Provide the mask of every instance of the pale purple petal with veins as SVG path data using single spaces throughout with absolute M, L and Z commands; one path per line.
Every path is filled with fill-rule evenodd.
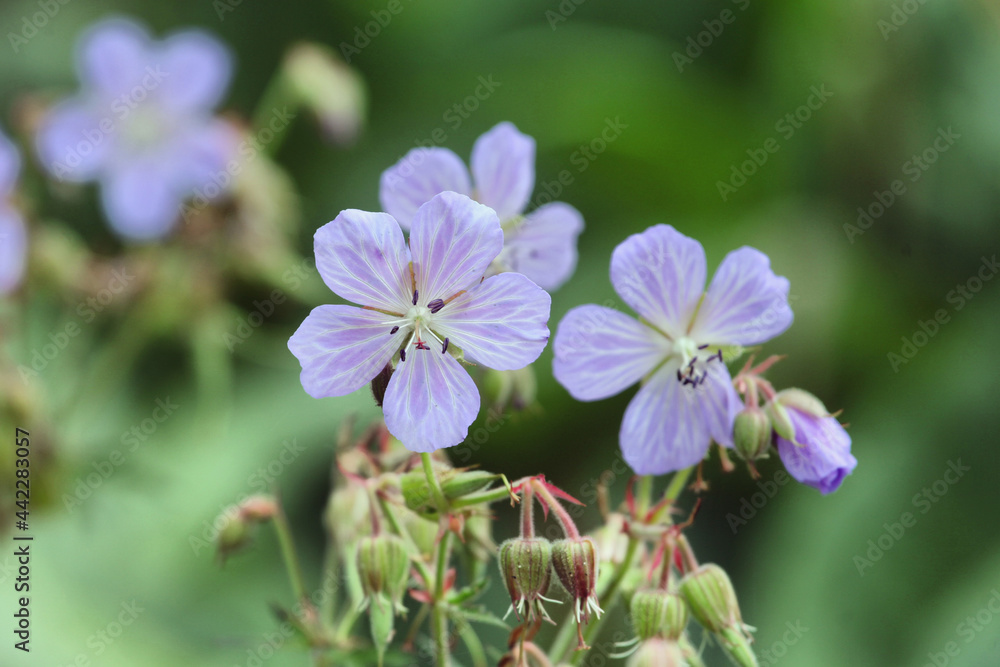
M 163 81 L 157 83 L 159 97 L 167 109 L 184 112 L 213 109 L 221 100 L 229 84 L 232 71 L 232 57 L 228 49 L 218 40 L 209 34 L 198 30 L 188 30 L 170 36 L 161 44 L 157 59 L 158 74 L 165 75 Z
M 583 217 L 573 206 L 560 202 L 551 202 L 526 215 L 523 223 L 505 234 L 504 250 L 499 259 L 509 269 L 525 275 L 542 288 L 550 291 L 558 288 L 572 275 L 577 263 L 577 238 L 584 228 Z
M 789 473 L 799 482 L 812 486 L 825 495 L 836 490 L 857 465 L 857 459 L 850 453 L 851 443 L 850 436 L 834 417 L 816 417 L 790 407 L 787 410 L 795 430 L 795 438 L 801 447 L 779 436 L 777 440 L 778 452 Z
M 326 285 L 342 298 L 360 305 L 375 307 L 404 315 L 412 304 L 412 287 L 409 275 L 410 254 L 406 246 L 400 227 L 390 215 L 349 209 L 338 215 L 336 219 L 316 231 L 314 244 L 317 268 Z
M 641 316 L 675 339 L 684 335 L 698 304 L 706 281 L 706 263 L 704 251 L 700 243 L 678 232 L 672 226 L 660 224 L 629 237 L 614 250 L 611 262 L 611 280 L 617 293 Z
M 555 356 L 553 367 L 555 377 L 576 400 L 591 401 L 606 398 L 621 392 L 649 373 L 669 355 L 670 342 L 651 328 L 616 310 L 596 305 L 586 305 L 571 309 L 559 324 L 553 344 Z
M 401 329 L 392 334 L 388 315 L 347 305 L 325 305 L 315 308 L 289 340 L 288 347 L 302 365 L 301 382 L 306 391 L 315 398 L 346 395 L 363 387 L 381 371 L 399 347 L 409 329 Z
M 754 248 L 743 247 L 728 254 L 718 269 L 701 305 L 691 336 L 697 340 L 717 344 L 755 345 L 766 341 L 785 331 L 792 323 L 793 315 L 788 303 L 789 281 L 773 274 L 768 257 Z
M 113 97 L 126 93 L 140 83 L 152 58 L 149 34 L 139 24 L 125 19 L 116 18 L 98 22 L 89 29 L 80 40 L 76 60 L 80 79 L 97 91 Z
M 506 273 L 488 279 L 445 305 L 434 318 L 434 329 L 440 335 L 450 337 L 450 342 L 462 348 L 469 360 L 496 370 L 517 370 L 535 361 L 541 353 L 549 337 L 547 325 L 552 297 L 522 274 Z
M 535 176 L 535 142 L 533 138 L 518 131 L 512 123 L 502 122 L 478 138 L 472 151 L 471 168 L 475 183 L 477 200 L 494 209 L 501 220 L 506 220 L 522 213 L 527 204 L 534 186 Z
M 14 290 L 20 283 L 23 276 L 27 258 L 27 233 L 23 220 L 18 212 L 0 202 L 0 295 L 7 294 Z
M 503 244 L 503 234 L 495 212 L 489 207 L 479 204 L 464 196 L 451 192 L 438 194 L 419 209 L 414 219 L 410 236 L 410 248 L 421 304 L 436 299 L 447 299 L 460 291 L 469 289 L 478 283 L 491 263 L 501 251 Z
M 417 452 L 428 452 L 462 443 L 479 411 L 480 399 L 478 389 L 466 370 L 450 355 L 433 349 L 413 351 L 406 360 L 398 365 L 389 382 L 383 401 L 385 420 L 388 430 L 410 450 Z
M 442 148 L 417 148 L 410 151 L 397 163 L 382 174 L 380 181 L 380 200 L 384 211 L 392 215 L 404 229 L 409 229 L 418 208 L 441 192 L 450 191 L 469 196 L 472 190 L 467 169 L 461 159 L 452 151 Z

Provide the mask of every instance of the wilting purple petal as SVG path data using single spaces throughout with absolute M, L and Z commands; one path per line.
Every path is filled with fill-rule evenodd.
M 115 122 L 111 116 L 102 116 L 95 107 L 80 100 L 73 99 L 56 106 L 45 115 L 35 139 L 37 152 L 44 168 L 59 180 L 74 182 L 82 182 L 94 179 L 105 167 L 115 141 Z
M 171 230 L 179 218 L 182 196 L 173 189 L 170 178 L 169 165 L 160 164 L 154 160 L 138 160 L 116 166 L 105 176 L 101 195 L 105 212 L 113 228 L 124 237 L 139 241 L 151 240 L 163 237 Z
M 0 203 L 0 295 L 10 293 L 20 284 L 25 268 L 27 256 L 27 233 L 23 220 L 18 212 Z
M 450 354 L 441 354 L 439 350 L 413 350 L 397 367 L 390 380 L 384 397 L 383 408 L 387 429 L 410 450 L 417 452 L 431 452 L 437 449 L 457 445 L 465 439 L 469 427 L 479 413 L 480 399 L 477 387 L 468 373 Z
M 670 351 L 670 342 L 656 331 L 619 311 L 596 305 L 585 305 L 571 309 L 558 325 L 553 347 L 555 356 L 553 367 L 555 377 L 576 400 L 591 401 L 613 396 L 640 380 L 666 358 Z
M 151 60 L 149 35 L 142 27 L 131 21 L 117 18 L 99 22 L 90 28 L 80 41 L 77 62 L 80 79 L 95 89 L 113 97 L 127 92 L 140 83 Z
M 314 398 L 347 395 L 366 385 L 382 370 L 405 339 L 409 329 L 398 330 L 391 335 L 391 317 L 382 313 L 344 305 L 323 305 L 315 308 L 289 340 L 288 347 L 302 365 L 301 382 L 306 391 Z
M 637 474 L 662 474 L 687 468 L 700 462 L 708 452 L 711 440 L 719 435 L 713 432 L 732 429 L 732 420 L 725 426 L 726 413 L 730 410 L 733 390 L 725 373 L 725 382 L 721 382 L 721 374 L 712 375 L 697 387 L 677 381 L 678 363 L 670 362 L 654 374 L 633 398 L 625 412 L 620 432 L 620 442 L 624 458 Z
M 524 276 L 516 273 L 505 273 L 490 278 L 448 303 L 435 315 L 433 327 L 438 334 L 450 338 L 451 343 L 461 347 L 468 359 L 496 370 L 517 370 L 535 361 L 541 353 L 549 337 L 549 331 L 546 325 L 550 313 L 551 296 Z
M 210 34 L 196 30 L 189 30 L 172 35 L 162 43 L 158 61 L 159 75 L 165 75 L 162 81 L 157 83 L 158 98 L 165 108 L 178 111 L 211 110 L 220 102 L 228 87 L 232 71 L 232 56 L 224 44 Z
M 792 323 L 793 315 L 788 302 L 789 283 L 787 278 L 776 276 L 771 269 L 768 257 L 756 249 L 743 247 L 728 254 L 718 269 L 704 298 L 691 335 L 701 341 L 722 344 L 752 345 L 764 342 L 784 332 Z
M 12 192 L 15 186 L 20 172 L 21 162 L 19 152 L 13 142 L 0 132 L 0 197 L 4 197 Z
M 460 291 L 471 288 L 480 280 L 491 263 L 501 251 L 503 244 L 503 234 L 495 212 L 490 208 L 454 192 L 446 192 L 437 195 L 421 207 L 414 218 L 410 236 L 410 247 L 417 286 L 422 304 L 438 298 L 447 299 Z
M 573 274 L 577 260 L 577 238 L 583 229 L 583 217 L 573 206 L 560 202 L 554 202 L 542 206 L 526 216 L 522 224 L 505 235 L 504 249 L 499 259 L 509 269 L 526 275 L 541 288 L 551 291 L 557 289 Z
M 350 209 L 342 212 L 331 222 L 317 230 L 314 244 L 317 268 L 326 285 L 342 298 L 360 305 L 380 308 L 394 313 L 405 314 L 412 304 L 412 286 L 409 274 L 410 255 L 398 224 L 390 215 Z
M 641 316 L 675 339 L 684 335 L 695 311 L 704 288 L 706 276 L 706 263 L 704 251 L 700 243 L 678 232 L 672 226 L 660 224 L 632 236 L 616 247 L 612 255 L 610 275 L 616 292 Z
M 471 168 L 475 183 L 477 200 L 494 209 L 501 220 L 506 220 L 520 214 L 526 206 L 534 186 L 535 140 L 519 131 L 512 123 L 502 122 L 478 138 L 472 151 Z
M 834 417 L 816 417 L 790 407 L 787 410 L 795 430 L 795 437 L 800 446 L 778 436 L 777 446 L 779 454 L 788 472 L 798 481 L 816 488 L 824 495 L 835 491 L 841 484 L 845 477 L 853 471 L 858 462 L 850 452 L 851 438 Z
M 442 148 L 417 148 L 411 150 L 398 162 L 382 174 L 380 182 L 380 200 L 384 211 L 392 215 L 404 229 L 409 229 L 419 207 L 441 192 L 450 191 L 465 195 L 472 194 L 468 171 L 460 158 L 450 150 Z

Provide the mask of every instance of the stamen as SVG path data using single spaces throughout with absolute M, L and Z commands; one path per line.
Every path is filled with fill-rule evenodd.
M 446 353 L 449 343 L 449 339 L 450 338 L 446 337 L 442 346 L 442 354 Z
M 717 356 L 720 362 L 724 361 L 723 360 L 723 354 L 721 348 L 717 350 L 717 355 L 713 355 L 713 356 L 709 358 L 709 361 Z
M 680 369 L 679 368 L 676 372 L 678 381 L 681 381 L 683 377 Z
M 397 325 L 398 326 L 393 326 L 391 330 L 390 331 L 390 335 L 397 333 L 400 327 Z
M 400 355 L 400 360 L 401 362 L 405 362 L 406 357 L 405 350 L 401 349 L 399 353 Z
M 422 350 L 428 350 L 430 349 L 426 344 L 425 342 L 421 340 L 417 340 L 417 341 L 415 349 Z
M 417 305 L 418 297 L 418 290 L 414 289 L 412 303 L 414 306 Z
M 709 347 L 709 344 L 705 344 L 698 346 L 698 348 L 696 349 L 703 350 Z
M 445 305 L 445 301 L 439 298 L 432 301 L 428 303 L 428 308 L 432 314 L 439 312 Z

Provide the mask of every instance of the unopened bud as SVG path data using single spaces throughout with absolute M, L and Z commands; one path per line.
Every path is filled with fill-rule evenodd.
M 722 630 L 718 636 L 719 641 L 725 651 L 737 666 L 742 667 L 758 667 L 758 662 L 755 654 L 750 645 L 750 641 L 744 632 L 742 628 L 729 627 Z
M 804 390 L 796 388 L 789 388 L 778 392 L 775 400 L 783 406 L 796 409 L 807 414 L 817 417 L 828 417 L 830 414 L 822 401 L 812 394 Z
M 753 461 L 765 457 L 770 446 L 772 437 L 772 429 L 771 422 L 766 413 L 757 406 L 748 406 L 738 413 L 734 421 L 733 443 L 736 450 L 746 461 Z
M 595 543 L 589 536 L 575 539 L 563 539 L 554 543 L 552 549 L 553 567 L 561 583 L 573 599 L 575 616 L 578 623 L 588 623 L 591 610 L 599 617 L 603 611 L 599 606 L 595 591 L 598 567 L 598 556 Z
M 658 638 L 677 640 L 681 637 L 688 623 L 689 613 L 686 604 L 680 595 L 659 589 L 651 590 L 640 590 L 633 596 L 630 607 L 632 620 L 637 636 L 642 640 Z
M 502 543 L 499 548 L 499 563 L 504 582 L 511 599 L 512 607 L 520 619 L 549 618 L 540 603 L 549 587 L 551 579 L 552 545 L 547 540 L 539 538 L 513 538 Z
M 680 646 L 675 640 L 654 638 L 643 641 L 627 663 L 627 667 L 686 667 L 687 663 Z
M 535 403 L 537 392 L 537 383 L 533 369 L 530 365 L 521 369 L 508 371 L 488 370 L 484 379 L 484 390 L 494 409 L 498 412 L 502 412 L 509 407 L 518 411 L 523 410 Z
M 396 608 L 400 608 L 403 595 L 406 590 L 410 568 L 409 556 L 406 544 L 399 538 L 393 535 L 382 534 L 363 538 L 359 541 L 357 549 L 357 566 L 364 591 L 369 600 L 385 594 Z
M 703 564 L 680 581 L 680 590 L 696 620 L 704 627 L 714 633 L 718 633 L 725 628 L 742 628 L 741 616 L 736 595 L 729 577 L 722 568 L 714 564 Z
M 231 505 L 222 515 L 223 525 L 219 532 L 216 540 L 217 554 L 221 562 L 225 561 L 230 555 L 248 545 L 251 540 L 251 523 L 241 516 L 237 507 Z
M 277 513 L 278 508 L 277 503 L 274 497 L 267 495 L 257 495 L 247 499 L 240 504 L 239 509 L 240 515 L 245 519 L 252 522 L 260 523 L 272 519 Z
M 795 436 L 795 429 L 790 417 L 785 407 L 779 403 L 774 401 L 770 401 L 765 405 L 765 409 L 771 421 L 774 431 L 781 437 L 787 440 L 794 442 Z
M 486 471 L 472 470 L 461 471 L 455 470 L 447 470 L 440 474 L 440 482 L 445 499 L 452 500 L 483 490 L 500 476 Z M 405 503 L 409 509 L 416 511 L 432 509 L 431 491 L 424 470 L 414 470 L 403 474 L 400 478 L 400 486 Z
M 338 143 L 349 143 L 355 139 L 362 123 L 366 105 L 366 93 L 360 76 L 350 67 L 327 48 L 317 44 L 305 43 L 296 46 L 289 52 L 285 64 L 285 75 L 293 91 L 302 103 L 315 114 L 328 137 Z

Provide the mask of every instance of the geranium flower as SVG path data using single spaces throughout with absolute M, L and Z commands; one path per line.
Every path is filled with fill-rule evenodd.
M 851 438 L 835 417 L 828 414 L 816 414 L 790 406 L 785 407 L 794 430 L 794 442 L 781 436 L 777 435 L 777 450 L 788 472 L 799 482 L 816 488 L 824 495 L 837 490 L 846 476 L 854 471 L 858 461 L 851 453 Z
M 27 232 L 21 215 L 8 201 L 16 185 L 20 169 L 20 157 L 15 145 L 0 132 L 0 296 L 11 292 L 20 284 L 25 268 L 27 252 Z
M 398 223 L 390 214 L 347 210 L 315 233 L 316 266 L 327 285 L 340 297 L 363 306 L 327 305 L 315 308 L 289 341 L 289 348 L 302 364 L 301 383 L 313 398 L 348 395 L 365 385 L 396 361 L 382 402 L 387 429 L 411 451 L 427 452 L 461 443 L 480 409 L 478 388 L 459 361 L 468 360 L 498 370 L 517 370 L 535 361 L 548 341 L 549 295 L 521 274 L 507 273 L 483 279 L 484 273 L 502 249 L 503 236 L 495 211 L 462 195 L 445 191 L 420 207 L 413 217 L 408 247 Z
M 534 188 L 535 143 L 532 138 L 519 132 L 513 124 L 504 121 L 478 138 L 472 151 L 471 164 L 474 186 L 463 161 L 452 151 L 442 148 L 418 148 L 412 150 L 391 168 L 382 173 L 380 187 L 380 199 L 384 210 L 393 216 L 405 229 L 409 229 L 415 213 L 421 205 L 440 192 L 451 191 L 469 196 L 494 209 L 503 225 L 504 247 L 492 267 L 493 272 L 514 271 L 524 274 L 541 287 L 550 291 L 558 288 L 573 274 L 577 260 L 576 240 L 583 228 L 583 218 L 575 208 L 562 202 L 548 203 L 525 215 L 524 211 Z
M 76 61 L 82 87 L 79 94 L 53 108 L 45 118 L 36 139 L 36 149 L 45 168 L 59 180 L 76 182 L 101 181 L 103 208 L 113 228 L 124 237 L 140 240 L 160 238 L 169 232 L 180 216 L 182 202 L 197 191 L 222 192 L 212 178 L 224 171 L 238 144 L 233 129 L 211 114 L 228 87 L 232 64 L 228 50 L 210 34 L 192 30 L 177 33 L 162 41 L 153 41 L 142 27 L 128 20 L 112 19 L 95 24 L 80 40 Z
M 747 246 L 731 252 L 720 265 L 706 293 L 706 258 L 701 244 L 662 224 L 627 238 L 613 253 L 610 274 L 612 283 L 619 296 L 640 315 L 639 321 L 612 308 L 588 304 L 571 310 L 559 324 L 554 346 L 554 371 L 556 379 L 578 400 L 591 401 L 610 397 L 642 379 L 642 387 L 629 404 L 620 429 L 620 442 L 625 460 L 638 474 L 660 474 L 692 466 L 704 458 L 712 440 L 731 447 L 733 420 L 742 406 L 724 361 L 724 347 L 760 344 L 786 330 L 793 318 L 787 300 L 789 281 L 772 273 L 767 256 Z

